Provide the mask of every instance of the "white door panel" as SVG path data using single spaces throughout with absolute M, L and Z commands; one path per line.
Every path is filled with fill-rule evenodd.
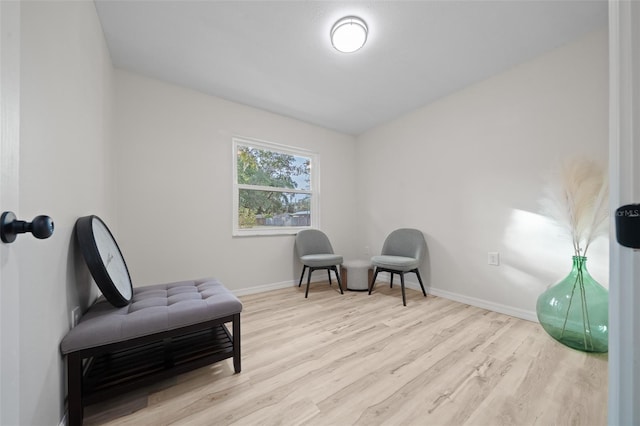
M 0 176 L 0 207 L 2 211 L 9 210 L 18 213 L 19 189 L 18 175 L 19 163 L 20 81 L 20 3 L 0 1 Z M 19 277 L 17 257 L 15 245 L 0 243 L 0 369 L 1 373 L 0 390 L 0 425 L 19 425 L 20 402 L 19 398 L 20 370 L 19 349 L 20 345 L 19 320 L 20 309 L 19 298 Z
M 609 1 L 610 57 L 610 165 L 611 187 L 611 212 L 623 205 L 640 202 L 640 121 L 638 113 L 640 109 L 640 1 Z M 640 252 L 618 245 L 613 231 L 610 240 L 610 264 L 609 363 L 609 382 L 608 423 L 612 425 L 640 425 L 640 309 Z

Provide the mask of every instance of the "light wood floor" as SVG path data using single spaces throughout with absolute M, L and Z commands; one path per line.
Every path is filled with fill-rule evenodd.
M 235 374 L 230 360 L 188 373 L 154 387 L 85 408 L 85 424 L 140 425 L 460 425 L 606 425 L 607 355 L 586 355 L 556 343 L 537 324 L 432 296 L 425 299 L 418 291 L 407 290 L 407 307 L 403 307 L 399 288 L 378 283 L 373 296 L 363 292 L 346 292 L 341 296 L 334 285 L 313 283 L 307 300 L 302 286 L 242 297 L 242 373 Z

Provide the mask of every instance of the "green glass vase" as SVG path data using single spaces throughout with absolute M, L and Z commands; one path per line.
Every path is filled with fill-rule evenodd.
M 537 300 L 536 311 L 539 322 L 547 333 L 561 343 L 572 348 L 587 352 L 608 352 L 608 291 L 592 278 L 586 267 L 586 257 L 580 256 L 573 256 L 573 268 L 567 277 L 542 293 Z

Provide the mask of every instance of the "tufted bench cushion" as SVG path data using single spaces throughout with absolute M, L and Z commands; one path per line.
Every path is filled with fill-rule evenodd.
M 79 350 L 122 341 L 182 327 L 232 315 L 242 311 L 242 303 L 216 279 L 209 278 L 197 280 L 186 281 L 134 288 L 131 304 L 121 308 L 115 308 L 103 296 L 87 311 L 75 328 L 71 329 L 61 342 L 61 351 L 65 354 Z

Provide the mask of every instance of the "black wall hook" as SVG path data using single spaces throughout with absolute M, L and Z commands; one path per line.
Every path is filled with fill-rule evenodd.
M 4 211 L 0 219 L 0 235 L 2 242 L 9 243 L 14 242 L 18 234 L 31 232 L 35 238 L 42 239 L 50 238 L 54 231 L 54 225 L 53 221 L 49 216 L 43 215 L 36 216 L 31 223 L 29 222 L 18 220 L 13 212 L 9 211 Z

